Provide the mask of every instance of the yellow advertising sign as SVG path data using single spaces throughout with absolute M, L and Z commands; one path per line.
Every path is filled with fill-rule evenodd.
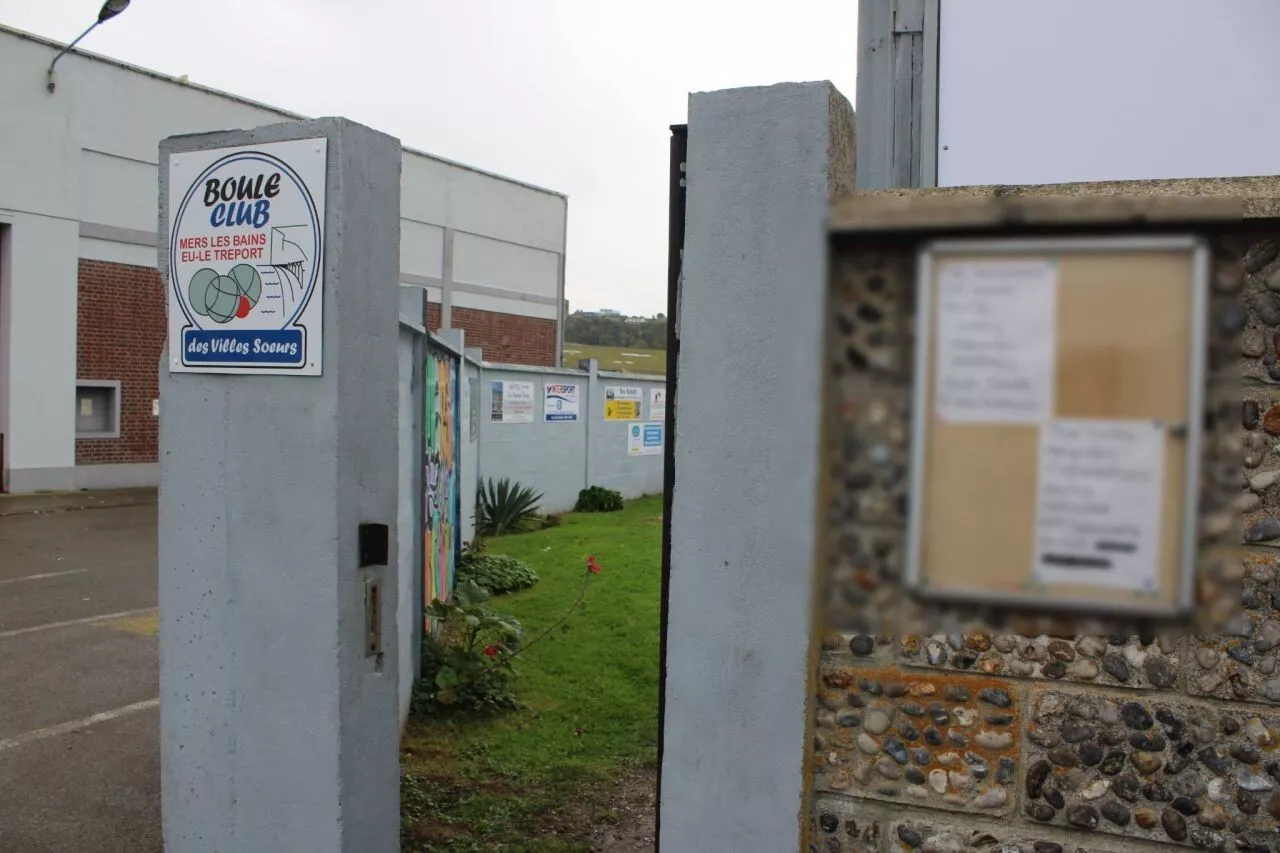
M 644 395 L 642 387 L 633 386 L 610 386 L 605 388 L 605 421 L 629 421 L 640 420 L 642 416 L 641 408 Z
M 640 401 L 632 400 L 615 400 L 605 400 L 605 420 L 616 421 L 628 421 L 640 419 Z

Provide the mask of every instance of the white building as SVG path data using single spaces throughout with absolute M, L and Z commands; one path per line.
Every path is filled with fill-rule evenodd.
M 0 26 L 0 270 L 0 488 L 12 492 L 154 484 L 157 480 L 157 378 L 165 332 L 165 297 L 156 269 L 158 142 L 171 135 L 240 128 L 300 119 L 298 115 L 108 59 L 77 52 L 60 59 L 56 92 L 46 90 L 46 69 L 63 45 Z M 425 294 L 430 328 L 464 328 L 468 345 L 482 347 L 488 360 L 558 366 L 562 345 L 567 199 L 563 195 L 406 148 L 402 176 L 401 284 L 404 304 L 413 311 Z

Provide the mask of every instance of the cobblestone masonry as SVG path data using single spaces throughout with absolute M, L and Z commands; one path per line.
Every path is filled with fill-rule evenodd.
M 969 853 L 1122 853 L 1186 848 L 1249 853 L 1280 853 L 1280 550 L 1280 258 L 1280 227 L 1267 222 L 1215 240 L 1210 346 L 1211 392 L 1206 400 L 1199 575 L 1199 633 L 1184 637 L 1152 625 L 1137 632 L 1109 621 L 1018 618 L 977 607 L 948 607 L 929 614 L 944 633 L 914 634 L 912 621 L 894 622 L 905 549 L 913 308 L 913 242 L 882 240 L 873 250 L 838 244 L 833 257 L 827 432 L 825 632 L 816 680 L 808 844 L 811 853 Z

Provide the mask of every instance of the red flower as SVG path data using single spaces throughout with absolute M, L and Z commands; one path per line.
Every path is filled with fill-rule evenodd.
M 586 562 L 587 569 L 590 573 L 597 574 L 601 572 L 602 568 L 593 555 L 588 555 Z
M 499 646 L 492 644 L 484 648 L 483 652 L 486 656 L 491 657 L 497 656 L 499 653 Z

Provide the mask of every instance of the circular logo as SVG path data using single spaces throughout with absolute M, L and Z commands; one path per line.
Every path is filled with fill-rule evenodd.
M 320 252 L 320 221 L 314 200 L 304 182 L 288 164 L 273 155 L 247 150 L 221 158 L 192 181 L 176 212 L 171 243 L 171 281 L 188 321 L 199 330 L 223 327 L 282 329 L 293 324 L 306 307 L 318 281 Z

